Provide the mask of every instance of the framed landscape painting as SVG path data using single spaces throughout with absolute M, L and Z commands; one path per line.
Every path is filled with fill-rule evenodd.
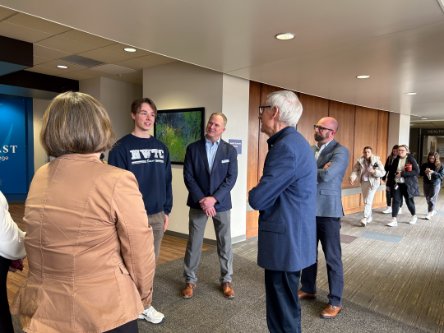
M 162 110 L 158 110 L 154 131 L 155 137 L 167 146 L 170 154 L 171 164 L 183 164 L 185 156 L 186 148 L 192 142 L 202 139 L 204 135 L 204 127 L 205 107 L 198 107 L 196 108 Z

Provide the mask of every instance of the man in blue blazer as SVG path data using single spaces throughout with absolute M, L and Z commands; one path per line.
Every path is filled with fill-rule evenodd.
M 313 148 L 317 164 L 317 208 L 316 212 L 317 240 L 321 242 L 326 261 L 329 287 L 328 304 L 321 312 L 321 318 L 335 318 L 342 309 L 342 295 L 344 283 L 341 253 L 340 233 L 341 223 L 340 218 L 344 215 L 341 198 L 341 185 L 349 160 L 349 154 L 347 149 L 333 139 L 338 129 L 338 123 L 336 119 L 331 117 L 323 117 L 314 127 L 314 138 L 317 143 Z M 316 293 L 317 262 L 302 271 L 301 280 L 302 286 L 298 293 L 300 299 L 315 299 Z
M 270 332 L 301 332 L 301 312 L 298 294 L 300 270 L 313 264 L 316 259 L 316 166 L 313 154 L 307 141 L 296 131 L 295 127 L 302 113 L 302 105 L 296 95 L 290 91 L 276 91 L 267 96 L 267 105 L 260 108 L 261 131 L 269 136 L 268 143 L 269 150 L 264 165 L 263 175 L 256 187 L 249 192 L 249 203 L 251 207 L 260 211 L 258 227 L 258 265 L 265 269 L 265 281 L 267 324 Z
M 187 299 L 192 297 L 196 286 L 197 278 L 196 274 L 200 260 L 205 228 L 208 217 L 212 217 L 216 235 L 218 253 L 221 273 L 220 278 L 221 288 L 225 297 L 230 299 L 234 297 L 234 291 L 232 286 L 233 262 L 233 257 L 231 245 L 230 216 L 230 211 L 232 207 L 230 191 L 234 187 L 237 177 L 238 170 L 237 161 L 237 151 L 233 146 L 221 139 L 222 134 L 225 130 L 227 119 L 223 113 L 213 113 L 210 117 L 206 127 L 205 139 L 194 142 L 187 147 L 183 170 L 185 184 L 189 192 L 187 204 L 190 208 L 189 215 L 189 236 L 184 261 L 184 274 L 186 285 L 182 292 L 182 296 Z

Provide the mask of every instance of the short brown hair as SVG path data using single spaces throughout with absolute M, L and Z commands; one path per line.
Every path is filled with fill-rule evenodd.
M 154 101 L 149 98 L 141 98 L 133 101 L 131 105 L 131 113 L 136 114 L 138 113 L 143 103 L 147 103 L 153 110 L 156 117 L 157 115 L 157 108 L 154 102 Z
M 219 116 L 223 119 L 224 125 L 225 127 L 227 123 L 227 117 L 221 112 L 215 112 L 211 114 L 209 118 L 210 119 L 214 116 Z
M 65 92 L 55 97 L 46 110 L 43 117 L 42 127 L 40 135 L 41 143 L 49 156 L 57 157 L 65 154 L 74 153 L 87 154 L 101 152 L 111 148 L 114 140 L 114 135 L 108 113 L 100 102 L 90 95 L 78 92 Z

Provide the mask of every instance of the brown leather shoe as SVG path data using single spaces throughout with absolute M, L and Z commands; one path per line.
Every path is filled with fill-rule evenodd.
M 332 319 L 334 318 L 341 312 L 342 308 L 341 306 L 334 306 L 330 304 L 328 304 L 322 311 L 320 314 L 321 317 L 325 319 Z
M 186 285 L 184 289 L 182 289 L 181 293 L 183 298 L 186 299 L 192 298 L 193 296 L 194 289 L 196 288 L 196 285 L 192 283 L 186 283 Z
M 298 290 L 298 298 L 302 300 L 309 300 L 317 298 L 315 294 L 308 293 L 301 290 Z
M 221 284 L 221 286 L 223 293 L 226 298 L 231 299 L 235 297 L 234 289 L 233 288 L 231 282 L 225 282 Z

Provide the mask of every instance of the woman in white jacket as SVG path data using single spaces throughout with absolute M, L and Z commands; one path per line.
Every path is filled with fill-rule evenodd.
M 10 268 L 11 260 L 23 259 L 25 257 L 24 238 L 25 234 L 17 225 L 13 220 L 9 212 L 7 201 L 2 192 L 0 190 L 0 332 L 14 332 L 10 313 L 7 295 L 7 275 Z
M 365 226 L 372 221 L 372 205 L 375 194 L 381 183 L 381 179 L 385 174 L 384 166 L 381 162 L 379 157 L 372 154 L 372 149 L 369 145 L 363 148 L 363 156 L 358 159 L 353 168 L 350 178 L 350 183 L 353 185 L 356 179 L 359 178 L 361 186 L 364 204 L 364 216 L 360 221 L 362 226 Z

